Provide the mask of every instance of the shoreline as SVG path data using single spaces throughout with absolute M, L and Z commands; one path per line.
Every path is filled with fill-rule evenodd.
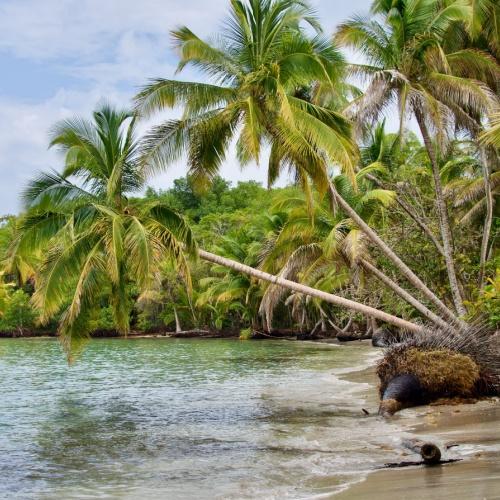
M 93 332 L 89 337 L 91 340 L 110 339 L 122 340 L 139 339 L 191 339 L 240 339 L 240 332 L 233 330 L 190 330 L 181 332 L 168 331 L 162 332 L 131 332 L 127 335 L 122 335 L 112 331 Z M 270 334 L 263 334 L 259 332 L 254 336 L 246 340 L 282 340 L 331 344 L 338 344 L 340 345 L 367 341 L 367 339 L 340 340 L 333 336 L 315 337 L 307 338 L 298 333 L 293 333 L 287 330 L 279 331 L 279 330 Z M 53 339 L 57 340 L 60 336 L 55 332 L 30 332 L 19 334 L 16 332 L 0 332 L 0 341 L 4 340 L 21 339 Z
M 197 331 L 190 331 L 185 335 L 174 332 L 131 332 L 127 335 L 122 335 L 112 331 L 104 331 L 92 332 L 89 339 L 123 339 L 146 338 L 234 338 L 239 336 L 232 331 L 226 331 L 222 330 L 211 332 L 207 331 L 202 333 Z M 5 339 L 58 339 L 59 335 L 53 331 L 33 331 L 24 333 L 12 332 L 0 332 L 0 340 Z
M 377 439 L 379 447 L 385 453 L 369 468 L 364 468 L 351 476 L 347 481 L 329 493 L 322 493 L 316 498 L 333 498 L 341 500 L 363 499 L 384 500 L 388 498 L 419 499 L 427 495 L 438 498 L 454 500 L 458 498 L 483 499 L 500 499 L 500 398 L 492 398 L 471 404 L 421 406 L 403 410 L 392 418 L 381 421 L 380 434 Z M 356 365 L 331 371 L 333 377 L 364 386 L 358 393 L 363 402 L 359 407 L 361 426 L 365 417 L 375 422 L 380 418 L 377 414 L 379 400 L 377 387 L 378 381 L 375 372 L 375 363 L 383 354 L 383 349 L 370 348 L 362 362 Z M 443 459 L 458 458 L 459 462 L 434 466 L 415 466 L 393 469 L 383 468 L 384 464 L 390 462 L 417 461 L 421 458 L 400 445 L 403 438 L 415 437 L 437 443 L 443 452 Z M 93 339 L 117 339 L 121 340 L 140 339 L 214 339 L 218 338 L 237 339 L 236 335 L 216 336 L 210 335 L 180 336 L 173 334 L 158 333 L 154 334 L 134 334 L 127 336 L 93 337 Z M 341 343 L 334 339 L 301 340 L 293 338 L 294 341 L 335 347 L 339 345 L 368 346 L 369 340 Z M 14 337 L 25 339 L 58 339 L 52 336 Z M 292 340 L 292 338 L 269 337 L 262 340 Z M 368 417 L 361 414 L 366 408 L 369 412 Z
M 357 480 L 345 485 L 341 491 L 333 492 L 330 497 L 341 500 L 354 500 L 360 499 L 386 500 L 392 498 L 415 500 L 428 496 L 434 498 L 455 500 L 459 498 L 476 499 L 500 499 L 500 398 L 490 398 L 471 404 L 445 405 L 426 405 L 403 410 L 388 421 L 401 429 L 399 435 L 387 435 L 387 445 L 397 457 L 399 461 L 419 461 L 420 456 L 401 447 L 401 438 L 415 437 L 437 443 L 442 450 L 444 459 L 457 458 L 461 460 L 454 463 L 432 466 L 419 465 L 393 469 L 379 467 L 367 471 Z M 346 373 L 343 378 L 350 381 L 367 383 L 370 387 L 365 394 L 366 404 L 370 411 L 378 406 L 377 381 L 373 367 Z
M 196 329 L 179 332 L 163 330 L 148 332 L 132 331 L 127 335 L 123 335 L 113 330 L 98 330 L 90 334 L 90 339 L 120 339 L 143 338 L 239 338 L 240 332 L 233 329 L 212 330 Z M 19 332 L 11 331 L 9 332 L 0 332 L 0 339 L 6 339 L 56 338 L 60 337 L 56 331 L 31 331 Z M 267 339 L 291 339 L 304 340 L 297 338 L 300 333 L 295 333 L 289 330 L 277 330 L 267 335 L 259 334 L 252 338 L 256 340 Z M 312 339 L 303 339 L 306 340 L 330 340 L 330 337 L 319 337 Z

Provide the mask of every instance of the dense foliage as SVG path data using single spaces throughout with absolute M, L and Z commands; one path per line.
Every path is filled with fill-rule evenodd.
M 49 144 L 62 150 L 65 161 L 60 172 L 42 173 L 24 189 L 24 213 L 1 220 L 0 332 L 57 328 L 69 353 L 92 331 L 113 330 L 120 332 L 201 329 L 226 329 L 236 332 L 278 328 L 305 331 L 338 330 L 351 323 L 374 328 L 374 317 L 355 305 L 352 310 L 241 273 L 235 262 L 345 298 L 415 323 L 454 324 L 458 326 L 480 315 L 496 327 L 500 321 L 500 257 L 498 253 L 500 168 L 499 155 L 499 70 L 498 3 L 487 0 L 374 0 L 370 17 L 354 17 L 342 24 L 333 36 L 326 36 L 307 2 L 295 0 L 233 0 L 222 34 L 209 44 L 184 26 L 171 34 L 180 56 L 179 70 L 191 64 L 206 80 L 189 82 L 158 78 L 144 87 L 134 99 L 134 111 L 119 111 L 105 104 L 96 110 L 90 122 L 79 118 L 56 124 Z M 268 156 L 269 190 L 253 181 L 233 185 L 218 175 L 222 163 L 233 146 L 240 165 Z M 149 176 L 186 156 L 187 176 L 175 180 L 171 189 L 148 188 Z M 182 117 L 156 126 L 141 139 L 135 135 L 137 121 L 163 110 L 180 106 L 184 109 Z M 347 46 L 361 53 L 367 64 L 347 64 L 338 46 Z M 399 112 L 400 126 L 396 133 L 387 132 L 382 112 Z M 221 266 L 201 260 L 198 248 L 225 258 Z M 294 179 L 287 188 L 271 188 L 284 170 Z M 413 116 L 423 141 L 406 127 Z
M 165 190 L 147 189 L 144 198 L 135 200 L 140 203 L 160 201 L 187 215 L 196 238 L 200 245 L 221 255 L 255 266 L 262 264 L 268 271 L 277 271 L 298 248 L 324 242 L 333 228 L 343 232 L 342 214 L 331 215 L 327 200 L 316 203 L 312 220 L 308 212 L 306 198 L 297 187 L 267 190 L 254 181 L 237 183 L 233 188 L 229 182 L 217 176 L 211 189 L 202 195 L 196 194 L 187 178 L 176 179 L 172 188 Z M 156 290 L 140 295 L 134 286 L 128 289 L 129 299 L 134 305 L 131 317 L 131 328 L 136 331 L 151 332 L 176 329 L 175 313 L 183 329 L 229 329 L 236 333 L 245 328 L 263 329 L 264 321 L 258 313 L 266 286 L 220 266 L 213 266 L 198 260 L 190 260 L 192 295 L 188 294 L 185 283 L 173 265 L 165 262 L 161 269 L 161 286 Z M 426 239 L 407 215 L 396 206 L 392 196 L 388 194 L 388 200 L 379 200 L 373 222 L 394 242 L 394 246 L 435 289 L 446 291 L 446 270 L 431 241 Z M 351 276 L 349 263 L 331 260 L 320 273 L 301 274 L 299 279 L 327 291 L 336 290 L 347 297 L 352 296 L 392 313 L 409 318 L 416 317 L 412 308 L 369 276 Z M 0 320 L 0 331 L 31 332 L 42 327 L 36 325 L 36 310 L 28 301 L 32 288 L 22 284 L 14 274 L 4 276 L 0 296 L 4 312 Z M 297 331 L 309 331 L 321 318 L 322 311 L 339 326 L 344 326 L 352 315 L 347 311 L 328 307 L 298 296 L 287 299 L 287 306 L 278 304 L 272 319 L 273 328 L 293 328 Z M 488 284 L 481 293 L 474 287 L 468 296 L 471 314 L 486 313 L 493 325 L 500 325 L 500 296 L 499 275 L 500 259 L 497 254 L 488 264 Z M 481 232 L 468 226 L 459 231 L 461 247 L 460 270 L 464 278 L 477 275 L 478 263 L 477 248 Z M 418 162 L 421 147 L 414 138 L 406 151 L 407 163 L 399 165 L 403 175 L 414 169 L 415 178 L 421 179 L 418 200 L 430 197 L 428 179 L 430 173 L 411 165 L 412 161 Z M 114 330 L 115 326 L 107 297 L 107 290 L 103 290 L 98 300 L 100 306 L 93 315 L 91 325 L 94 330 Z M 0 229 L 0 241 L 4 241 L 4 255 L 12 234 L 10 228 L 17 218 L 10 217 Z M 360 237 L 359 232 L 346 241 L 351 252 L 366 253 L 366 242 L 354 240 Z M 437 225 L 430 200 L 430 225 Z M 371 189 L 365 199 L 370 200 L 373 194 Z M 462 210 L 457 208 L 457 217 L 462 216 Z M 389 274 L 396 275 L 394 268 Z

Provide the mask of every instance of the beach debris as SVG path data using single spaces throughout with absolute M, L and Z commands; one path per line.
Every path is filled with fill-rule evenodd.
M 422 456 L 420 461 L 404 461 L 384 464 L 381 468 L 399 468 L 413 466 L 419 466 L 424 465 L 429 466 L 433 466 L 456 462 L 462 459 L 455 458 L 443 459 L 440 447 L 436 444 L 429 441 L 425 441 L 415 438 L 410 438 L 402 440 L 402 446 Z
M 476 398 L 500 395 L 500 337 L 481 326 L 471 326 L 460 331 L 453 328 L 430 330 L 420 335 L 413 335 L 389 347 L 377 367 L 377 374 L 380 380 L 380 393 L 381 399 L 379 414 L 389 416 L 404 408 L 454 398 L 466 403 Z
M 388 468 L 400 468 L 412 466 L 431 465 L 435 466 L 436 465 L 442 465 L 457 462 L 463 459 L 446 459 L 434 464 L 428 464 L 423 461 L 406 461 L 390 463 L 387 463 L 380 467 L 381 469 Z
M 403 446 L 421 455 L 422 459 L 425 464 L 435 464 L 441 461 L 442 454 L 439 446 L 434 443 L 430 442 L 423 441 L 418 439 L 406 439 L 402 441 Z

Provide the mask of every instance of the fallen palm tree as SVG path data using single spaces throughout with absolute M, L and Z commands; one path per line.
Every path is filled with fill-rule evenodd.
M 197 252 L 200 258 L 206 261 L 221 265 L 242 273 L 246 274 L 258 279 L 278 285 L 290 290 L 324 300 L 324 301 L 362 314 L 367 317 L 371 317 L 390 324 L 409 332 L 416 333 L 424 333 L 426 329 L 422 326 L 403 319 L 366 305 L 329 293 L 289 280 L 276 276 L 235 261 L 206 251 L 198 248 Z
M 457 398 L 464 400 L 489 396 L 500 395 L 500 336 L 481 326 L 471 326 L 464 330 L 446 329 L 427 330 L 422 334 L 410 337 L 402 342 L 393 344 L 387 351 L 377 367 L 377 374 L 380 380 L 380 392 L 381 400 L 379 413 L 383 415 L 391 415 L 403 408 L 429 403 L 444 398 Z

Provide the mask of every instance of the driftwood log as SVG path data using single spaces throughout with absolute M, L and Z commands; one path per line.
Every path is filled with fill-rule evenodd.
M 430 466 L 434 465 L 450 463 L 460 461 L 460 459 L 442 459 L 442 455 L 439 446 L 431 442 L 427 442 L 416 439 L 407 439 L 402 441 L 402 445 L 420 455 L 422 459 L 421 461 L 406 461 L 394 463 L 387 463 L 381 468 L 398 468 L 411 466 L 426 465 Z
M 439 447 L 435 444 L 431 442 L 426 442 L 416 439 L 405 439 L 402 443 L 404 447 L 408 448 L 416 453 L 420 454 L 424 463 L 430 465 L 440 463 L 442 455 Z
M 208 330 L 196 329 L 191 330 L 179 331 L 169 333 L 168 336 L 178 338 L 185 338 L 204 337 L 208 337 L 215 336 L 214 333 Z

